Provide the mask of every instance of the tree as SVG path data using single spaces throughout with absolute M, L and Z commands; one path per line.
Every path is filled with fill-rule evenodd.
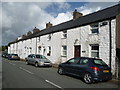
M 8 50 L 8 46 L 0 46 L 0 51 L 7 51 Z

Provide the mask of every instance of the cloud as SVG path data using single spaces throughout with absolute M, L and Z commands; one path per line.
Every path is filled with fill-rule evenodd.
M 40 30 L 45 28 L 47 22 L 48 23 L 49 21 L 54 23 L 53 24 L 53 25 L 56 24 L 60 23 L 64 21 L 69 20 L 68 18 L 69 18 L 69 13 L 65 13 L 66 14 L 62 13 L 58 14 L 58 15 L 59 16 L 55 17 L 45 11 L 46 7 L 47 8 L 55 2 L 46 2 L 44 4 L 43 2 L 39 3 L 34 3 L 28 2 L 30 3 L 26 2 L 28 3 L 22 2 L 20 3 L 16 2 L 14 3 L 10 2 L 8 3 L 4 2 L 2 6 L 2 36 L 3 42 L 1 43 L 6 44 L 7 44 L 12 41 L 13 41 L 19 36 L 21 36 L 29 31 L 33 31 L 31 30 L 35 27 L 38 27 Z M 58 4 L 59 10 L 62 6 L 64 10 L 65 8 L 63 7 L 69 8 L 69 6 L 66 2 L 65 4 L 60 2 L 56 2 L 55 3 L 57 6 Z M 64 20 L 60 19 L 64 17 Z M 68 16 L 66 15 L 68 14 Z
M 77 8 L 79 12 L 83 13 L 83 15 L 84 15 L 98 11 L 107 7 L 109 7 L 117 4 L 119 2 L 88 2 L 90 3 L 86 3 L 86 4 L 82 6 Z
M 61 2 L 57 3 L 59 2 L 54 2 L 54 4 L 58 5 L 58 8 L 55 9 L 61 9 L 59 10 L 64 9 L 65 9 L 65 10 L 70 8 L 70 4 L 69 4 L 66 2 Z
M 72 19 L 72 14 L 69 12 L 65 12 L 67 13 L 59 13 L 58 16 L 51 21 L 54 25 L 61 24 L 59 23 L 65 22 Z
M 1 43 L 6 44 L 11 41 L 14 41 L 17 37 L 22 35 L 33 29 L 33 27 L 35 27 L 39 21 L 38 20 L 42 21 L 41 22 L 45 20 L 43 19 L 40 20 L 39 18 L 42 17 L 40 18 L 45 18 L 41 13 L 43 13 L 44 16 L 46 14 L 43 12 L 42 11 L 42 9 L 44 9 L 46 5 L 47 8 L 47 4 L 48 4 L 49 6 L 50 2 L 49 4 L 43 3 L 40 4 L 36 3 L 3 3 L 2 12 L 2 40 L 3 42 Z

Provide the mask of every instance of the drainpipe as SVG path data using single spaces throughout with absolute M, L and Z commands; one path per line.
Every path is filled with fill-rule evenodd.
M 35 54 L 37 54 L 37 36 L 36 39 L 36 43 Z
M 109 46 L 109 66 L 111 70 L 111 66 L 112 56 L 112 38 L 111 25 L 111 20 L 109 20 L 109 43 L 110 41 Z

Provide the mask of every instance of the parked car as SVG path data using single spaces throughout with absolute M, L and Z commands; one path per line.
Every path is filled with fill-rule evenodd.
M 9 60 L 20 60 L 20 56 L 19 58 L 18 54 L 9 54 L 8 57 Z
M 46 58 L 45 56 L 37 54 L 32 54 L 28 55 L 28 57 L 26 59 L 26 64 L 32 64 L 36 66 L 36 67 L 41 66 L 52 66 L 51 61 Z
M 7 54 L 5 53 L 3 53 L 2 56 L 3 57 L 5 58 Z
M 5 53 L 4 54 L 3 52 L 2 57 L 7 58 L 8 58 L 9 54 Z
M 8 54 L 4 57 L 7 58 L 11 55 L 9 54 Z
M 69 74 L 81 77 L 84 81 L 85 83 L 90 84 L 94 82 L 95 81 L 107 81 L 112 79 L 112 75 L 111 70 L 105 62 L 101 59 L 93 58 L 84 57 L 81 57 L 77 58 L 73 58 L 69 60 L 64 63 L 59 64 L 58 69 L 58 73 L 62 75 L 65 74 Z

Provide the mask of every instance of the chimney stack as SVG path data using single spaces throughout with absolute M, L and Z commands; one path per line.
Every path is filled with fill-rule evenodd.
M 77 20 L 76 19 L 83 16 L 83 14 L 78 12 L 76 8 L 75 11 L 73 13 L 73 20 Z
M 26 35 L 22 35 L 22 39 L 26 38 Z
M 36 33 L 40 32 L 40 30 L 39 29 L 35 27 L 33 30 L 33 34 Z
M 53 24 L 49 22 L 49 23 L 46 24 L 46 29 L 52 27 Z
M 32 33 L 30 30 L 28 33 L 27 31 L 27 36 L 31 35 Z

